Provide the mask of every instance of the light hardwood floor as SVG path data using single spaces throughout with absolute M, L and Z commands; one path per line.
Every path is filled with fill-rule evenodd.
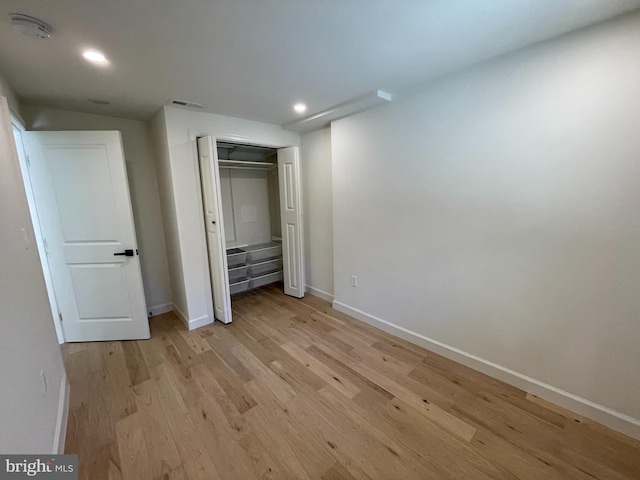
M 510 386 L 364 324 L 332 309 L 330 304 L 310 295 L 301 300 L 286 297 L 276 285 L 233 299 L 234 322 L 226 327 L 219 323 L 189 332 L 172 313 L 151 319 L 152 339 L 144 341 L 89 343 L 64 345 L 64 356 L 71 387 L 71 408 L 66 441 L 66 453 L 79 453 L 81 479 L 175 479 L 238 480 L 282 478 L 335 480 L 340 479 L 640 479 L 640 443 Z

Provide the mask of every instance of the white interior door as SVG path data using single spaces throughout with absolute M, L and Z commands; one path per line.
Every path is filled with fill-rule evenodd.
M 23 139 L 33 191 L 65 340 L 69 342 L 111 340 L 144 339 L 150 336 L 125 164 L 119 132 L 23 132 Z
M 303 253 L 302 214 L 300 169 L 299 160 L 299 151 L 297 147 L 287 147 L 277 151 L 280 199 L 281 221 L 283 248 L 284 290 L 286 294 L 299 298 L 304 297 L 305 285 L 305 279 Z
M 216 144 L 213 138 L 209 136 L 198 138 L 198 151 L 202 191 L 205 214 L 205 224 L 210 266 L 210 271 L 213 294 L 215 318 L 225 323 L 230 323 L 232 319 L 231 304 L 225 244 L 224 216 L 222 209 L 219 169 Z

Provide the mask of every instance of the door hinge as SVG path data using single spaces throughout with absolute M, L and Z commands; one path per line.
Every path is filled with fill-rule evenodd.
M 59 314 L 59 319 L 62 324 L 63 321 L 63 316 L 60 312 Z
M 26 155 L 26 162 L 28 167 L 32 166 L 31 165 L 30 159 L 29 155 Z
M 43 246 L 45 254 L 47 255 L 49 254 L 48 245 L 46 238 L 43 238 Z

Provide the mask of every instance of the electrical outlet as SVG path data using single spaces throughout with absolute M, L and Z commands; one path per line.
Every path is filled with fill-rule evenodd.
M 358 280 L 357 276 L 353 275 L 351 277 L 351 286 L 353 287 L 357 287 L 358 285 Z

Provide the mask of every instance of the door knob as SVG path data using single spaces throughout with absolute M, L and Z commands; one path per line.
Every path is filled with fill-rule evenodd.
M 115 253 L 112 255 L 117 256 L 125 256 L 130 257 L 134 256 L 134 251 L 131 249 L 127 249 L 123 252 Z

